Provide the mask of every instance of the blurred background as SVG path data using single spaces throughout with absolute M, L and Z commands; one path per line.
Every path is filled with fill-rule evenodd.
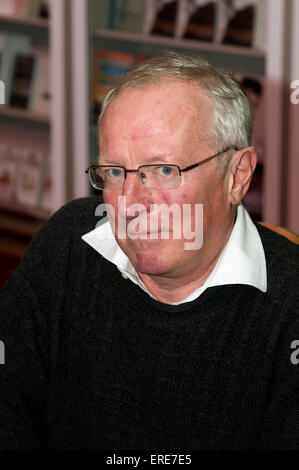
M 103 98 L 116 79 L 139 62 L 166 49 L 197 53 L 215 65 L 230 70 L 244 88 L 255 109 L 255 117 L 253 142 L 258 152 L 258 164 L 252 184 L 244 203 L 254 219 L 286 227 L 295 232 L 299 233 L 299 159 L 297 146 L 299 138 L 299 81 L 297 93 L 291 86 L 292 82 L 299 79 L 299 27 L 299 0 L 12 0 L 0 0 L 0 288 L 22 258 L 34 234 L 57 209 L 72 199 L 93 194 L 84 170 L 98 159 L 97 134 L 97 121 Z

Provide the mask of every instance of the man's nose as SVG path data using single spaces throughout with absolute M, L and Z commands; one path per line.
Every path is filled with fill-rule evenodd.
M 142 182 L 138 172 L 128 172 L 124 181 L 122 195 L 126 197 L 126 208 L 133 204 L 143 204 L 149 213 L 150 205 L 152 201 L 152 191 L 145 186 Z

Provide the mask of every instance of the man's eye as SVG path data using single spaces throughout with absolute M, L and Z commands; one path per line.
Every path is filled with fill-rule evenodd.
M 112 168 L 105 170 L 105 172 L 106 176 L 112 178 L 121 177 L 122 175 L 122 170 L 118 168 Z
M 159 175 L 164 176 L 168 176 L 172 175 L 174 171 L 172 167 L 165 166 L 161 166 L 160 168 L 159 166 L 157 170 Z

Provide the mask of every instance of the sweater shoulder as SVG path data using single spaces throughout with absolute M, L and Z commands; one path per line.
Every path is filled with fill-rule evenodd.
M 287 291 L 291 295 L 294 293 L 298 293 L 299 267 L 299 245 L 292 242 L 285 237 L 259 224 L 256 224 L 261 238 L 265 253 L 267 269 L 268 285 L 270 291 L 279 293 L 280 291 L 285 296 Z
M 102 199 L 98 197 L 85 197 L 83 198 L 76 199 L 66 204 L 56 211 L 45 223 L 35 236 L 32 242 L 42 242 L 47 239 L 51 239 L 55 243 L 59 243 L 65 236 L 73 238 L 77 238 L 94 229 L 100 217 L 96 215 L 96 210 L 99 205 L 103 203 Z
M 97 197 L 87 197 L 74 200 L 64 205 L 51 216 L 34 236 L 25 254 L 21 265 L 24 265 L 24 261 L 36 265 L 46 259 L 55 259 L 61 262 L 63 261 L 70 245 L 77 246 L 78 242 L 85 233 L 94 229 L 100 217 L 95 214 L 97 206 L 102 203 L 102 199 Z
M 299 245 L 291 241 L 284 236 L 271 230 L 268 228 L 259 224 L 256 224 L 259 233 L 261 238 L 266 255 L 267 258 L 274 257 L 280 260 L 284 264 L 298 268 L 299 256 Z
M 75 231 L 86 230 L 94 228 L 97 221 L 96 214 L 96 210 L 99 205 L 103 203 L 102 197 L 90 197 L 78 198 L 66 204 L 54 213 L 48 221 L 47 224 L 58 229 L 63 229 Z
M 102 199 L 97 197 L 87 197 L 74 200 L 64 205 L 51 216 L 34 236 L 21 262 L 18 267 L 12 274 L 7 284 L 9 286 L 19 285 L 18 291 L 22 291 L 30 285 L 38 284 L 40 286 L 42 280 L 47 280 L 48 286 L 52 281 L 53 285 L 69 268 L 69 258 L 73 253 L 81 250 L 84 244 L 80 245 L 81 237 L 89 231 L 94 229 L 99 218 L 95 213 L 97 206 L 102 203 Z

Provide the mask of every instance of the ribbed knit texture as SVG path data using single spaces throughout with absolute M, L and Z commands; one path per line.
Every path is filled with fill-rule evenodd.
M 268 290 L 265 294 L 251 286 L 233 285 L 210 288 L 195 301 L 175 306 L 157 302 L 130 281 L 123 278 L 115 266 L 103 258 L 80 238 L 96 225 L 95 207 L 100 201 L 95 197 L 76 200 L 62 208 L 45 225 L 35 237 L 21 264 L 11 277 L 0 295 L 0 338 L 5 344 L 5 365 L 0 365 L 0 449 L 40 448 L 73 449 L 115 449 L 175 450 L 218 449 L 299 448 L 299 365 L 291 364 L 291 342 L 299 338 L 298 247 L 287 240 L 263 227 L 258 226 L 266 254 L 268 277 Z

